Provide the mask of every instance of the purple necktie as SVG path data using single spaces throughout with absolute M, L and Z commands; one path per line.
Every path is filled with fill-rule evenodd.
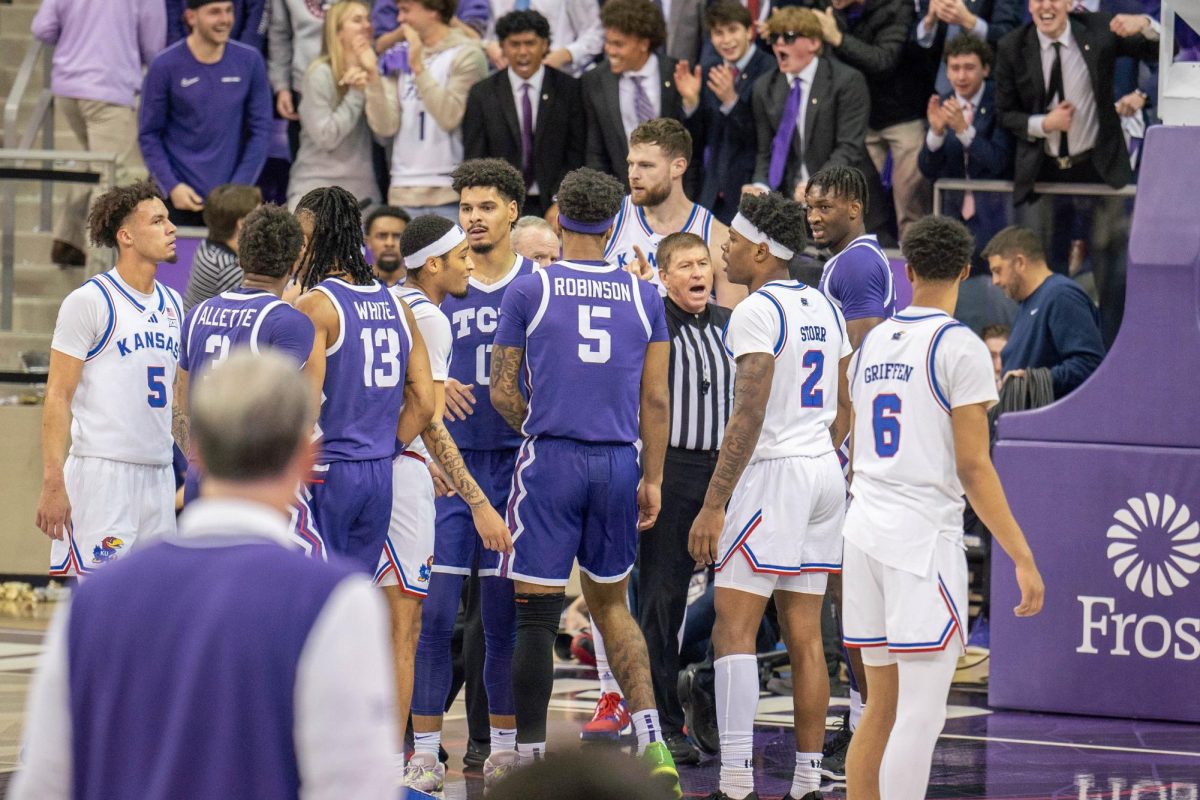
M 533 111 L 530 96 L 531 85 L 525 82 L 522 86 L 522 99 L 521 103 L 522 117 L 521 123 L 523 166 L 522 173 L 527 187 L 531 185 L 534 181 L 533 157 L 534 139 Z
M 793 136 L 794 136 L 802 101 L 802 83 L 798 75 L 794 80 L 785 105 L 779 126 L 774 137 L 768 175 L 768 183 L 772 189 L 778 189 L 782 182 Z
M 631 80 L 633 81 L 635 94 L 634 101 L 635 114 L 640 124 L 656 117 L 654 108 L 642 84 L 644 76 L 632 75 Z

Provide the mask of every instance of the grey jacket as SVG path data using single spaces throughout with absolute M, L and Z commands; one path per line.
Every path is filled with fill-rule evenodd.
M 309 66 L 320 54 L 324 23 L 324 11 L 333 4 L 330 0 L 271 0 L 268 33 L 269 50 L 268 77 L 274 94 L 286 89 L 301 91 L 305 72 Z

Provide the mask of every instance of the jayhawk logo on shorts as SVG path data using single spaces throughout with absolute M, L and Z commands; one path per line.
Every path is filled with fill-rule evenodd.
M 420 567 L 418 577 L 418 582 L 428 582 L 430 578 L 434 559 L 432 555 L 431 555 L 424 564 Z
M 100 544 L 93 548 L 92 564 L 102 564 L 116 559 L 118 554 L 118 550 L 124 546 L 123 540 L 115 536 L 110 536 L 104 538 Z

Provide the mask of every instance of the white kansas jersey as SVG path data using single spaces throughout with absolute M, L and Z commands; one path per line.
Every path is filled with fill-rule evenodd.
M 749 353 L 769 353 L 775 356 L 774 374 L 761 432 L 750 462 L 796 456 L 815 457 L 834 451 L 829 428 L 836 414 L 838 398 L 838 375 L 840 359 L 850 354 L 851 349 L 841 314 L 820 291 L 795 280 L 781 280 L 767 283 L 736 306 L 724 335 L 726 349 L 734 360 Z
M 395 297 L 405 302 L 411 310 L 418 329 L 426 347 L 430 363 L 432 380 L 436 382 L 444 382 L 449 376 L 453 338 L 449 320 L 437 305 L 433 304 L 424 292 L 414 287 L 406 288 L 394 285 L 390 290 Z M 418 438 L 408 445 L 408 449 L 426 458 L 430 456 L 422 440 Z
M 137 464 L 164 465 L 173 463 L 171 422 L 174 378 L 179 357 L 182 304 L 178 293 L 155 280 L 153 292 L 143 295 L 125 282 L 114 269 L 88 280 L 64 299 L 57 320 L 51 348 L 85 362 L 72 403 L 71 454 L 78 457 L 96 457 Z
M 443 130 L 431 114 L 427 111 L 412 73 L 408 72 L 398 75 L 398 91 L 401 110 L 401 126 L 395 139 L 391 169 L 391 185 L 417 187 L 451 187 L 450 173 L 462 162 L 464 151 L 461 126 L 449 131 Z M 462 47 L 477 46 L 464 44 L 434 53 L 424 61 L 425 71 L 431 75 L 438 86 L 443 87 L 449 83 L 451 68 Z
M 992 406 L 998 401 L 992 364 L 986 345 L 967 327 L 937 309 L 912 307 L 870 330 L 850 364 L 850 392 L 854 410 L 852 498 L 844 530 L 845 538 L 887 566 L 926 576 L 931 568 L 938 536 L 960 542 L 962 534 L 963 490 L 958 477 L 950 412 L 953 408 L 980 403 Z
M 637 263 L 634 245 L 639 247 L 652 268 L 651 282 L 658 287 L 661 296 L 666 294 L 659 277 L 656 256 L 658 245 L 671 232 L 660 234 L 652 230 L 645 214 L 644 208 L 633 204 L 628 194 L 624 199 L 614 225 L 614 230 L 604 252 L 604 260 L 623 269 Z M 694 203 L 689 217 L 679 232 L 693 233 L 709 244 L 714 218 L 711 211 Z

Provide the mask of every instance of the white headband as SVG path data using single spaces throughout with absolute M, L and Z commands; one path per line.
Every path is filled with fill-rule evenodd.
M 457 223 L 439 239 L 414 253 L 405 257 L 404 262 L 407 269 L 418 269 L 423 267 L 428 258 L 443 256 L 466 240 L 466 233 Z
M 730 227 L 749 240 L 755 243 L 767 243 L 769 251 L 772 255 L 784 260 L 790 260 L 794 255 L 793 251 L 770 237 L 758 228 L 739 212 L 732 221 Z

